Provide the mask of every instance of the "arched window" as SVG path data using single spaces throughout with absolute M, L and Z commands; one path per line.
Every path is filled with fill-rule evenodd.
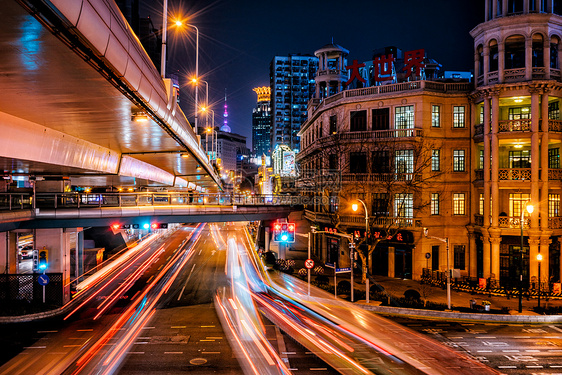
M 505 42 L 505 64 L 504 68 L 508 69 L 525 68 L 525 40 L 524 36 L 520 35 L 515 35 L 507 38 Z
M 532 67 L 544 67 L 544 45 L 543 36 L 540 34 L 534 34 L 532 38 Z
M 498 57 L 499 59 L 498 45 L 496 40 L 491 40 L 489 46 L 489 72 L 498 71 Z
M 551 37 L 550 48 L 550 68 L 556 69 L 560 69 L 558 55 L 558 51 L 560 42 L 560 38 L 557 36 L 553 36 Z

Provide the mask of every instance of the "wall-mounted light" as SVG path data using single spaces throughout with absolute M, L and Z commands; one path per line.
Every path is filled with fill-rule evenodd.
M 138 122 L 145 122 L 149 121 L 149 117 L 146 112 L 139 110 L 133 110 L 131 116 L 131 121 Z
M 189 156 L 189 154 L 185 153 L 180 155 L 182 156 L 180 157 L 184 158 L 188 158 Z
M 515 144 L 514 147 L 515 148 L 519 149 L 523 147 L 523 145 L 521 144 Z

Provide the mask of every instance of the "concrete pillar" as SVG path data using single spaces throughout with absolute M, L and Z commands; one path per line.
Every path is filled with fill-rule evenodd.
M 492 220 L 492 227 L 494 228 L 498 227 L 499 207 L 499 185 L 498 181 L 499 169 L 499 141 L 498 137 L 499 123 L 499 92 L 494 92 L 492 95 L 492 108 L 491 131 L 491 158 L 493 162 L 491 165 L 491 184 L 492 214 L 491 212 Z
M 82 230 L 77 233 L 76 246 L 76 263 L 77 261 L 76 268 L 77 278 L 84 274 L 84 234 L 83 230 Z
M 66 230 L 61 228 L 57 228 L 53 229 L 36 229 L 36 245 L 38 249 L 46 248 L 48 251 L 48 266 L 45 272 L 48 273 L 61 273 L 63 277 L 62 280 L 64 286 L 63 289 L 63 303 L 67 303 L 70 299 L 70 250 L 71 246 L 70 241 L 70 230 Z
M 10 274 L 14 274 L 18 273 L 18 259 L 17 238 L 17 234 L 14 232 L 0 232 L 0 273 Z
M 268 252 L 270 249 L 270 229 L 269 227 L 265 227 L 265 237 L 264 241 L 265 245 L 265 252 Z
M 394 278 L 395 276 L 395 248 L 393 247 L 388 247 L 388 277 Z
M 490 0 L 486 0 L 485 3 L 485 18 L 484 16 L 485 21 L 489 21 L 490 20 L 489 15 Z
M 496 18 L 498 14 L 497 4 L 497 0 L 492 0 L 492 19 Z
M 480 68 L 480 55 L 478 49 L 478 48 L 475 49 L 474 58 L 474 68 L 475 84 L 476 88 L 478 85 L 478 80 Z
M 527 37 L 525 40 L 525 77 L 528 82 L 532 79 L 532 37 Z
M 502 7 L 501 12 L 503 17 L 507 16 L 508 10 L 508 0 L 502 0 Z

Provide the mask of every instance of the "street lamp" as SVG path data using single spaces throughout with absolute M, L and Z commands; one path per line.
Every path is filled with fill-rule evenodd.
M 369 220 L 368 211 L 365 203 L 362 199 L 357 199 L 363 206 L 365 214 L 365 238 L 366 236 L 365 242 L 367 246 L 367 260 L 369 259 L 368 254 L 369 248 L 368 250 L 369 228 Z M 366 303 L 369 303 L 370 292 L 369 283 L 370 282 L 368 272 L 368 263 L 367 267 L 366 288 Z M 354 258 L 352 253 L 351 260 L 351 277 L 353 281 L 353 268 Z M 357 203 L 352 203 L 352 209 L 355 213 L 359 208 Z
M 538 253 L 536 258 L 538 262 L 538 302 L 537 306 L 540 310 L 540 303 L 541 285 L 541 267 L 542 255 L 539 253 Z
M 524 217 L 525 209 L 530 215 L 534 211 L 534 207 L 530 204 L 530 200 L 524 203 L 525 208 L 526 209 L 521 208 L 521 216 L 520 220 L 521 240 L 520 248 L 519 267 L 519 299 L 518 312 L 522 314 L 522 295 L 523 273 L 523 250 L 524 240 L 523 231 L 524 221 Z
M 447 261 L 446 269 L 447 275 L 446 273 L 447 295 L 447 299 L 448 309 L 451 310 L 451 279 L 450 260 L 449 237 L 443 238 L 428 235 L 428 228 L 423 228 L 424 234 L 426 238 L 434 239 L 446 243 Z
M 217 134 L 215 130 L 215 124 L 214 120 L 215 114 L 214 110 L 210 109 L 206 107 L 202 107 L 202 111 L 207 112 L 211 112 L 212 116 L 211 127 L 207 126 L 206 131 L 211 133 L 211 154 L 214 154 L 218 147 L 216 143 L 217 143 Z M 216 154 L 213 158 L 216 159 Z M 207 137 L 206 139 L 206 144 L 207 142 Z M 207 147 L 207 151 L 208 153 L 208 149 Z

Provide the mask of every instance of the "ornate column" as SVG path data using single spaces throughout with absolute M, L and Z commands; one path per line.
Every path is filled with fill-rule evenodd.
M 532 37 L 526 37 L 525 40 L 525 76 L 527 81 L 530 81 L 532 78 Z
M 497 4 L 497 0 L 492 0 L 492 19 L 496 18 L 498 13 Z
M 550 37 L 547 36 L 543 43 L 543 63 L 545 70 L 545 78 L 543 78 L 547 80 L 550 79 Z
M 529 0 L 523 0 L 523 13 L 525 14 L 529 13 Z M 530 0 L 533 1 L 535 0 Z
M 492 219 L 492 228 L 498 228 L 499 206 L 499 185 L 498 181 L 499 169 L 499 141 L 498 137 L 499 123 L 499 97 L 500 93 L 498 89 L 491 92 L 492 96 L 492 101 L 491 137 L 491 179 Z
M 548 149 L 549 142 L 548 119 L 548 96 L 549 88 L 544 88 L 541 100 L 541 126 L 542 136 L 540 153 L 541 165 L 541 179 L 542 183 L 540 205 L 539 209 L 540 217 L 540 226 L 541 230 L 548 230 L 549 218 L 548 210 L 549 192 L 549 170 Z
M 491 247 L 490 238 L 488 232 L 485 230 L 483 230 L 483 278 L 489 278 L 491 273 Z
M 489 21 L 490 20 L 489 16 L 489 12 L 490 0 L 485 0 L 485 18 L 484 16 L 485 21 Z
M 498 82 L 503 84 L 504 80 L 505 60 L 505 45 L 503 41 L 502 41 L 498 43 Z
M 502 7 L 501 12 L 502 10 L 502 15 L 503 17 L 507 16 L 508 4 L 508 0 L 502 0 Z
M 539 252 L 539 248 L 540 240 L 537 236 L 533 235 L 529 235 L 528 241 L 530 250 L 529 253 L 529 283 L 533 277 L 538 277 L 538 266 L 537 255 Z M 544 253 L 543 255 L 543 260 L 544 262 Z M 542 269 L 541 272 L 542 274 Z
M 484 190 L 483 195 L 484 199 L 483 220 L 483 224 L 484 228 L 489 228 L 491 223 L 491 212 L 490 210 L 491 206 L 490 201 L 491 203 L 491 155 L 490 140 L 491 136 L 490 111 L 490 97 L 485 95 L 484 102 L 484 109 L 483 113 L 484 119 Z
M 469 244 L 468 275 L 471 279 L 477 278 L 477 262 L 476 239 L 477 235 L 474 232 L 474 227 L 470 227 L 468 234 Z
M 539 95 L 542 90 L 539 86 L 530 86 L 529 91 L 531 94 L 531 170 L 531 203 L 540 210 L 539 188 L 540 162 L 539 133 L 539 122 L 540 118 Z M 538 228 L 539 214 L 532 215 L 531 224 L 532 228 Z
M 540 240 L 540 252 L 542 256 L 541 272 L 540 277 L 542 285 L 546 286 L 550 284 L 548 282 L 550 278 L 549 269 L 549 246 L 552 242 L 549 237 L 549 235 L 542 234 Z
M 474 57 L 474 63 L 475 81 L 475 87 L 479 86 L 478 85 L 478 80 L 480 68 L 480 55 L 478 51 L 478 48 L 475 48 Z
M 491 233 L 490 241 L 491 245 L 491 277 L 492 275 L 499 284 L 500 270 L 500 250 L 501 238 L 498 229 L 497 233 Z
M 489 45 L 484 45 L 483 48 L 483 65 L 484 63 L 483 70 L 484 82 L 484 86 L 487 86 L 488 84 L 489 63 L 489 54 L 490 50 Z

